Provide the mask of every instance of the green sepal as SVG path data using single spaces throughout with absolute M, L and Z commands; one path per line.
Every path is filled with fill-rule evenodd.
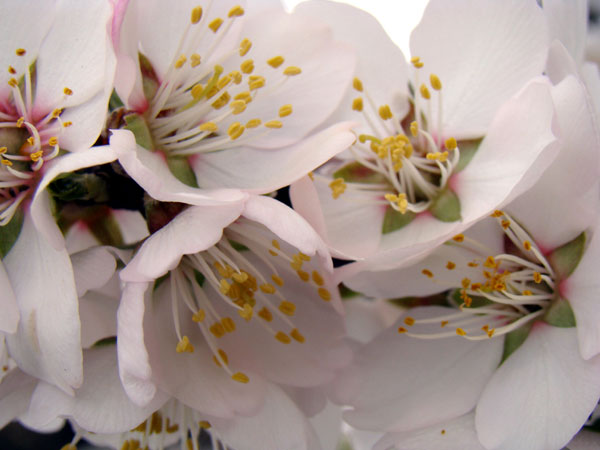
M 93 347 L 97 348 L 98 347 L 103 347 L 112 345 L 116 345 L 117 339 L 116 337 L 108 337 L 100 340 L 93 344 Z
M 469 140 L 463 141 L 458 142 L 458 146 L 460 154 L 460 157 L 458 163 L 452 172 L 456 173 L 462 171 L 469 163 L 472 159 L 479 148 L 479 147 L 483 139 L 477 139 L 473 140 Z
M 339 292 L 342 299 L 345 300 L 361 295 L 359 293 L 354 291 L 343 284 L 339 284 Z
M 199 188 L 195 174 L 192 169 L 189 163 L 188 158 L 176 157 L 167 157 L 166 160 L 168 166 L 172 174 L 180 181 L 188 186 L 196 188 Z
M 504 338 L 504 348 L 502 358 L 500 364 L 501 364 L 515 351 L 521 346 L 528 336 L 530 331 L 533 324 L 533 320 L 512 331 L 506 334 Z
M 576 326 L 576 321 L 574 313 L 568 300 L 558 296 L 552 303 L 545 314 L 543 320 L 550 325 L 562 328 L 571 328 Z
M 23 225 L 24 217 L 23 211 L 19 208 L 15 213 L 9 223 L 4 226 L 0 226 L 0 256 L 2 259 L 10 252 L 20 233 Z
M 146 149 L 150 150 L 154 150 L 154 146 L 152 136 L 145 119 L 141 116 L 135 113 L 130 113 L 132 114 L 128 114 L 124 117 L 126 124 L 124 128 L 130 131 L 134 134 L 135 138 L 137 144 Z
M 416 216 L 415 212 L 409 211 L 403 214 L 390 206 L 387 206 L 384 218 L 382 225 L 382 234 L 387 234 L 402 228 L 409 224 Z
M 585 232 L 583 232 L 571 241 L 552 251 L 548 257 L 549 262 L 555 271 L 559 280 L 563 280 L 569 277 L 575 270 L 583 256 L 585 249 L 587 237 Z
M 450 189 L 446 187 L 433 202 L 429 210 L 435 218 L 443 222 L 455 222 L 461 220 L 461 212 L 460 201 L 457 195 Z
M 492 301 L 482 296 L 468 295 L 472 300 L 471 307 L 470 305 L 469 309 L 474 309 L 480 307 L 488 306 L 492 304 Z M 452 291 L 451 296 L 452 300 L 456 306 L 460 305 L 464 302 L 461 298 L 461 289 L 456 289 Z
M 117 93 L 114 89 L 109 100 L 109 111 L 111 112 L 124 106 L 123 102 Z
M 140 69 L 142 77 L 142 86 L 145 98 L 150 102 L 154 97 L 160 85 L 158 78 L 150 61 L 143 54 L 139 53 L 138 56 L 140 65 Z
M 370 168 L 364 166 L 358 162 L 352 162 L 345 165 L 332 174 L 334 178 L 341 178 L 346 182 L 369 183 L 367 184 L 382 183 L 386 183 L 387 181 L 383 175 L 370 169 Z
M 194 269 L 194 276 L 196 281 L 200 287 L 202 287 L 206 279 L 204 275 L 200 272 L 199 271 Z
M 229 243 L 235 250 L 240 252 L 245 251 L 249 251 L 249 248 L 246 246 L 236 241 L 230 239 L 229 242 Z

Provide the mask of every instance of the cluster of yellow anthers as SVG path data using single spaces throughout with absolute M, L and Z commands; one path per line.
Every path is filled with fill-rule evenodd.
M 35 87 L 32 80 L 31 67 L 27 69 L 23 75 L 19 75 L 13 66 L 9 66 L 8 71 L 11 77 L 8 81 L 11 93 L 12 103 L 0 111 L 0 128 L 5 130 L 3 134 L 5 146 L 0 147 L 0 226 L 6 225 L 12 218 L 21 202 L 26 198 L 30 181 L 42 167 L 45 161 L 55 158 L 59 153 L 59 143 L 57 135 L 66 127 L 73 124 L 69 121 L 63 121 L 59 118 L 64 110 L 58 107 L 40 119 L 34 117 L 33 108 Z M 15 52 L 18 57 L 24 57 L 27 53 L 25 49 L 19 47 Z M 66 86 L 63 90 L 65 97 L 73 95 L 73 91 Z
M 361 94 L 352 101 L 352 109 L 360 113 L 365 120 L 365 125 L 372 130 L 370 134 L 360 134 L 356 142 L 350 149 L 356 161 L 372 173 L 378 174 L 383 183 L 366 187 L 361 184 L 360 176 L 352 185 L 352 189 L 381 189 L 383 197 L 391 207 L 403 214 L 410 210 L 417 213 L 427 210 L 440 191 L 444 188 L 460 157 L 456 139 L 451 137 L 443 141 L 441 97 L 442 84 L 438 76 L 434 74 L 429 75 L 429 84 L 432 90 L 437 93 L 438 103 L 437 121 L 433 120 L 430 101 L 432 96 L 429 86 L 419 83 L 418 76 L 419 70 L 415 70 L 415 84 L 419 89 L 412 99 L 414 120 L 408 125 L 403 125 L 402 118 L 395 117 L 389 105 L 385 104 L 377 107 L 358 77 L 353 80 L 353 89 Z M 329 185 L 334 199 L 338 198 L 348 189 L 344 179 L 336 178 Z M 421 69 L 423 65 L 419 58 L 412 58 L 412 63 L 416 69 Z M 421 108 L 424 100 L 427 104 L 425 109 Z
M 440 318 L 416 320 L 410 317 L 405 318 L 404 323 L 408 326 L 439 322 L 442 328 L 451 323 L 456 326 L 455 334 L 471 339 L 506 334 L 519 326 L 544 314 L 546 310 L 555 296 L 555 275 L 548 261 L 535 245 L 526 231 L 503 211 L 496 211 L 490 215 L 497 219 L 504 232 L 518 250 L 517 254 L 483 255 L 484 245 L 461 234 L 454 236 L 453 241 L 478 256 L 465 264 L 467 269 L 482 268 L 480 281 L 473 281 L 467 277 L 462 278 L 460 286 L 448 286 L 459 289 L 459 295 L 462 302 L 459 306 L 459 311 Z M 430 334 L 409 333 L 406 327 L 400 327 L 398 331 L 414 337 L 430 338 L 435 337 L 447 337 L 448 333 Z M 422 274 L 442 284 L 453 284 L 444 282 L 443 277 L 436 278 L 431 270 L 424 268 Z M 473 300 L 472 296 L 482 297 L 489 302 L 485 305 L 472 308 Z M 450 271 L 458 270 L 457 264 L 449 260 L 444 268 Z M 476 329 L 474 325 L 480 326 L 485 335 L 470 335 Z
M 229 124 L 226 130 L 220 130 L 220 123 L 228 118 L 245 112 L 249 105 L 267 84 L 266 76 L 255 73 L 255 61 L 250 58 L 241 60 L 239 69 L 226 73 L 219 63 L 208 69 L 202 62 L 203 57 L 194 51 L 198 41 L 203 37 L 202 25 L 204 16 L 201 6 L 192 10 L 190 22 L 183 35 L 180 45 L 182 52 L 175 59 L 151 102 L 150 126 L 156 143 L 171 154 L 183 156 L 220 150 L 234 145 L 232 141 L 238 140 L 249 130 L 257 129 L 262 125 L 267 129 L 279 129 L 284 125 L 281 119 L 292 114 L 293 108 L 291 104 L 282 105 L 278 111 L 278 117 L 264 121 L 257 117 L 249 119 L 244 123 L 237 121 Z M 229 22 L 218 17 L 205 25 L 218 36 L 214 39 L 218 42 L 226 35 L 234 19 L 244 15 L 244 9 L 237 5 L 228 12 Z M 284 78 L 270 88 L 270 92 L 276 90 L 290 77 L 302 73 L 299 67 L 291 65 L 283 69 Z M 244 58 L 252 49 L 252 42 L 246 38 L 241 41 L 238 52 L 240 58 Z M 267 60 L 266 64 L 273 69 L 279 69 L 285 62 L 284 56 L 278 55 Z M 248 138 L 256 137 L 257 133 L 251 133 Z M 204 58 L 209 60 L 210 52 Z
M 291 318 L 296 314 L 297 305 L 286 299 L 280 290 L 284 285 L 284 280 L 276 271 L 274 265 L 266 261 L 261 254 L 262 250 L 253 248 L 252 241 L 245 240 L 244 236 L 236 234 L 235 225 L 226 233 L 239 241 L 243 241 L 253 253 L 264 261 L 266 266 L 275 270 L 268 281 L 256 266 L 251 263 L 224 238 L 215 246 L 201 253 L 184 257 L 181 267 L 171 272 L 172 301 L 177 302 L 177 298 L 182 299 L 192 313 L 192 319 L 199 327 L 213 354 L 213 361 L 228 372 L 235 381 L 246 383 L 250 380 L 243 372 L 232 373 L 229 368 L 229 358 L 225 350 L 218 347 L 216 340 L 236 331 L 236 322 L 229 316 L 222 317 L 204 292 L 203 283 L 208 283 L 221 299 L 238 313 L 237 314 L 248 323 L 256 316 L 261 319 L 258 323 L 281 344 L 291 344 L 293 340 L 299 343 L 304 343 L 306 339 L 294 324 Z M 279 242 L 273 238 L 265 253 L 271 257 L 282 258 L 289 263 L 289 270 L 293 271 L 303 282 L 313 282 L 320 298 L 324 301 L 331 301 L 332 295 L 324 286 L 325 282 L 322 275 L 315 269 L 310 274 L 303 269 L 305 263 L 312 259 L 301 252 L 289 255 L 282 249 Z M 176 347 L 178 353 L 193 353 L 194 347 L 188 336 L 181 335 L 178 319 L 175 317 L 175 327 L 179 340 Z M 272 328 L 275 318 L 288 328 L 288 332 Z M 198 283 L 197 272 L 202 275 L 203 281 Z M 275 307 L 272 299 L 276 299 L 280 303 Z

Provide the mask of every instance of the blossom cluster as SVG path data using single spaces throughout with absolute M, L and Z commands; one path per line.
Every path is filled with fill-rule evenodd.
M 4 67 L 0 80 L 0 427 L 14 420 L 37 432 L 52 432 L 69 423 L 75 434 L 62 450 L 74 450 L 88 442 L 117 449 L 333 450 L 338 449 L 413 450 L 558 450 L 599 447 L 600 353 L 600 178 L 600 76 L 596 64 L 585 60 L 587 5 L 584 0 L 431 0 L 411 35 L 408 59 L 370 14 L 343 4 L 322 0 L 305 1 L 290 13 L 276 0 L 89 0 L 3 1 L 0 19 L 6 37 L 0 45 Z

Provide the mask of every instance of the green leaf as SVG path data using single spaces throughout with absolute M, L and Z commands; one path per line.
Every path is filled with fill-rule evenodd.
M 429 210 L 435 218 L 443 222 L 455 222 L 461 220 L 461 214 L 460 201 L 457 195 L 450 189 L 446 187 L 433 202 Z
M 176 157 L 167 157 L 166 160 L 169 168 L 171 172 L 178 180 L 187 185 L 191 187 L 199 188 L 195 174 L 192 169 L 188 161 L 188 158 Z
M 154 147 L 152 136 L 150 131 L 144 118 L 137 114 L 134 113 L 126 115 L 124 118 L 126 123 L 125 129 L 129 130 L 135 135 L 136 143 L 142 147 L 152 151 Z
M 457 165 L 454 170 L 454 174 L 455 173 L 462 171 L 468 164 L 472 159 L 477 151 L 483 139 L 472 140 L 462 141 L 458 142 L 458 147 L 460 152 L 460 156 L 459 161 Z
M 19 235 L 23 225 L 24 215 L 21 209 L 19 208 L 14 215 L 11 220 L 8 224 L 4 226 L 0 226 L 0 258 L 4 258 L 9 252 L 13 246 L 17 239 Z
M 571 241 L 554 250 L 549 256 L 548 259 L 560 280 L 563 280 L 569 277 L 574 271 L 582 258 L 585 251 L 586 241 L 586 233 L 584 232 Z
M 382 226 L 382 234 L 387 234 L 402 228 L 410 223 L 417 215 L 411 211 L 407 211 L 404 215 L 390 206 L 387 206 Z
M 561 297 L 554 300 L 544 316 L 544 321 L 553 326 L 563 328 L 570 328 L 576 326 L 576 320 L 572 309 L 568 301 Z
M 504 344 L 504 349 L 501 362 L 499 363 L 501 364 L 516 350 L 520 347 L 527 338 L 533 324 L 533 321 L 532 321 L 510 332 L 505 335 Z
M 353 182 L 374 184 L 375 183 L 387 183 L 386 179 L 383 175 L 368 168 L 357 162 L 352 162 L 345 165 L 336 171 L 333 175 L 334 178 L 341 178 L 347 182 Z

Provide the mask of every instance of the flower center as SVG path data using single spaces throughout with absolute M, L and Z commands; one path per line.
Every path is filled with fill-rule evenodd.
M 64 128 L 70 126 L 71 122 L 62 121 L 60 117 L 63 111 L 60 107 L 41 117 L 34 114 L 33 99 L 35 88 L 35 62 L 20 75 L 11 65 L 7 69 L 12 76 L 8 82 L 10 93 L 9 98 L 0 103 L 0 227 L 8 224 L 16 212 L 19 206 L 31 191 L 32 186 L 45 162 L 57 157 L 60 151 L 58 137 Z M 22 57 L 27 53 L 24 49 L 16 49 L 16 55 Z M 63 91 L 66 98 L 74 93 L 66 86 Z
M 398 331 L 413 337 L 426 339 L 448 337 L 456 334 L 470 340 L 478 340 L 506 334 L 545 314 L 557 296 L 557 286 L 555 273 L 548 261 L 525 230 L 504 212 L 497 211 L 492 214 L 498 221 L 511 243 L 514 250 L 509 253 L 494 255 L 486 254 L 486 247 L 482 243 L 468 238 L 461 234 L 454 237 L 451 245 L 459 245 L 475 257 L 463 267 L 452 261 L 447 262 L 445 269 L 449 271 L 465 270 L 473 279 L 466 276 L 462 279 L 460 287 L 450 282 L 450 287 L 456 289 L 455 301 L 459 311 L 440 317 L 421 319 L 406 317 Z M 415 326 L 439 323 L 441 328 L 451 330 L 435 333 L 419 333 Z M 437 275 L 427 268 L 423 268 L 422 274 L 435 282 L 446 284 L 443 274 Z
M 194 346 L 189 337 L 182 334 L 178 311 L 181 303 L 189 310 L 192 320 L 198 327 L 213 355 L 214 363 L 223 368 L 233 380 L 243 383 L 249 382 L 248 376 L 240 371 L 233 372 L 227 351 L 219 346 L 220 339 L 252 321 L 258 322 L 263 330 L 282 344 L 303 344 L 307 340 L 294 323 L 297 305 L 284 296 L 285 285 L 284 278 L 291 274 L 305 282 L 312 282 L 320 298 L 324 301 L 331 300 L 331 294 L 324 286 L 324 279 L 317 269 L 310 274 L 303 269 L 305 264 L 310 264 L 311 258 L 300 252 L 292 254 L 275 239 L 269 240 L 263 227 L 243 219 L 240 219 L 225 230 L 223 238 L 214 246 L 207 250 L 196 254 L 184 256 L 179 266 L 170 272 L 171 293 L 175 331 L 179 340 L 175 348 L 178 353 L 193 352 Z

